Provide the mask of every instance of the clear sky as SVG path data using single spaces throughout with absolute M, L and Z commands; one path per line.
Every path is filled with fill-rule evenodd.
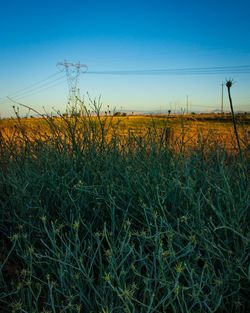
M 68 93 L 67 83 L 64 79 L 64 73 L 60 73 L 48 79 L 44 80 L 58 71 L 57 63 L 66 59 L 70 62 L 80 62 L 88 65 L 89 72 L 192 68 L 250 65 L 250 0 L 212 0 L 208 1 L 196 0 L 128 0 L 124 1 L 114 0 L 49 0 L 19 0 L 1 1 L 0 7 L 0 112 L 2 117 L 12 114 L 12 103 L 5 98 L 8 94 L 14 99 L 38 109 L 44 106 L 49 111 L 54 107 L 63 111 L 66 106 Z M 91 97 L 98 97 L 101 93 L 104 109 L 108 104 L 112 108 L 131 110 L 164 110 L 185 108 L 187 96 L 192 110 L 211 110 L 220 108 L 221 98 L 221 83 L 227 78 L 233 78 L 236 82 L 232 90 L 236 110 L 250 110 L 250 69 L 244 74 L 234 73 L 229 70 L 220 74 L 178 75 L 116 75 L 82 74 L 80 78 L 80 87 L 82 96 L 89 92 Z M 225 109 L 229 108 L 225 93 Z

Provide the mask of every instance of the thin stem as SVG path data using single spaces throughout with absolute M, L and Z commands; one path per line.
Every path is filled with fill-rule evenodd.
M 239 137 L 237 129 L 235 116 L 233 108 L 232 100 L 230 90 L 231 86 L 228 86 L 227 84 L 228 94 L 230 105 L 233 121 L 234 130 L 236 138 L 239 151 L 241 157 L 242 157 L 242 153 L 240 143 Z

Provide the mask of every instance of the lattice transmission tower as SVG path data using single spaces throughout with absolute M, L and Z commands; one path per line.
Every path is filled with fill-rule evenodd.
M 69 108 L 73 109 L 73 110 L 77 108 L 77 105 L 80 98 L 79 79 L 80 74 L 87 71 L 88 69 L 87 65 L 83 64 L 79 63 L 81 62 L 75 63 L 67 62 L 65 59 L 64 62 L 59 62 L 57 65 L 61 67 L 63 71 L 65 71 L 67 79 L 69 91 L 68 98 L 68 104 Z

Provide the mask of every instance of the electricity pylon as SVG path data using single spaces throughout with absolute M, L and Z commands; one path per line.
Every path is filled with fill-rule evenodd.
M 83 64 L 80 64 L 80 62 L 76 63 L 67 62 L 65 59 L 64 62 L 59 62 L 57 65 L 64 68 L 61 70 L 64 70 L 66 74 L 68 85 L 69 91 L 68 100 L 68 104 L 69 108 L 73 109 L 73 110 L 77 108 L 77 104 L 80 98 L 79 79 L 80 74 L 87 71 L 88 69 L 87 65 Z

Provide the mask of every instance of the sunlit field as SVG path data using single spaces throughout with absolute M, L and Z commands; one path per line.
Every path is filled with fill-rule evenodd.
M 138 312 L 146 313 L 157 312 L 171 313 L 188 312 L 249 312 L 250 272 L 249 254 L 250 250 L 249 213 L 250 194 L 249 165 L 249 114 L 237 115 L 237 127 L 240 139 L 240 151 L 235 138 L 231 115 L 213 114 L 138 116 L 112 116 L 101 112 L 97 104 L 95 114 L 79 111 L 69 115 L 22 118 L 0 120 L 0 312 L 54 312 L 91 312 L 95 313 Z
M 94 114 L 84 114 L 70 117 L 65 115 L 57 116 L 38 116 L 34 118 L 10 119 L 4 119 L 0 120 L 0 128 L 2 136 L 8 140 L 14 141 L 21 139 L 25 136 L 28 141 L 41 140 L 45 140 L 56 135 L 64 139 L 71 136 L 72 131 L 76 131 L 75 137 L 86 136 L 87 127 L 92 134 L 96 131 L 96 136 L 101 134 L 105 136 L 105 140 L 110 140 L 118 135 L 120 141 L 122 138 L 126 140 L 133 137 L 145 139 L 153 136 L 156 141 L 160 144 L 166 144 L 172 149 L 178 151 L 179 148 L 188 150 L 192 147 L 195 148 L 201 144 L 208 143 L 207 148 L 211 145 L 223 147 L 232 152 L 237 150 L 237 146 L 233 130 L 231 114 L 196 114 L 140 115 L 128 115 L 104 114 L 107 112 L 99 112 L 99 117 Z M 242 148 L 247 149 L 249 143 L 250 125 L 250 115 L 246 113 L 244 114 L 238 114 L 237 119 L 238 130 L 240 137 Z M 97 133 L 98 128 L 103 128 L 104 132 Z

